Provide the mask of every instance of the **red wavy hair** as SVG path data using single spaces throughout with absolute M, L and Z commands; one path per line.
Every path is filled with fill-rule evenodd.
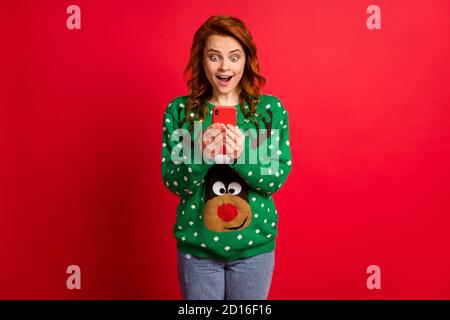
M 190 123 L 189 132 L 192 128 L 194 120 L 204 119 L 207 115 L 208 109 L 206 101 L 212 97 L 212 86 L 206 76 L 203 65 L 203 53 L 208 37 L 212 35 L 230 36 L 240 43 L 244 50 L 246 59 L 243 75 L 239 83 L 241 90 L 239 97 L 241 111 L 246 118 L 251 117 L 258 128 L 258 124 L 255 118 L 256 107 L 260 94 L 260 92 L 266 81 L 264 77 L 261 75 L 257 58 L 257 48 L 249 31 L 243 21 L 235 17 L 220 15 L 212 16 L 195 32 L 191 48 L 189 61 L 184 71 L 184 75 L 189 91 L 189 96 L 185 110 L 185 115 Z M 244 100 L 251 106 L 247 112 L 244 107 Z

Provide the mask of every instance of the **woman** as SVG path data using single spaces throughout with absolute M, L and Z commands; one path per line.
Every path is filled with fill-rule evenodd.
M 177 244 L 178 270 L 182 299 L 249 300 L 267 299 L 273 272 L 278 216 L 272 196 L 284 183 L 291 170 L 291 154 L 289 144 L 288 115 L 280 100 L 274 96 L 259 93 L 266 80 L 259 71 L 255 45 L 251 35 L 242 21 L 231 16 L 211 16 L 195 33 L 190 53 L 190 59 L 185 71 L 189 95 L 177 97 L 170 102 L 165 112 L 163 124 L 162 177 L 169 190 L 180 197 L 176 222 L 173 229 Z M 212 109 L 215 105 L 226 106 L 235 106 L 237 115 L 236 126 L 219 123 L 212 124 Z M 224 144 L 226 155 L 231 161 L 219 164 L 214 163 Z

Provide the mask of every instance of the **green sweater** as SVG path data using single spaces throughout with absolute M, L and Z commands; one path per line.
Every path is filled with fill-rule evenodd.
M 180 197 L 177 209 L 176 220 L 173 230 L 179 251 L 199 257 L 229 261 L 237 259 L 247 258 L 274 250 L 278 224 L 278 214 L 272 197 L 273 193 L 280 189 L 287 179 L 292 167 L 289 140 L 288 113 L 277 97 L 266 94 L 259 96 L 256 118 L 260 129 L 258 138 L 255 124 L 251 118 L 246 119 L 237 104 L 237 126 L 245 135 L 244 153 L 235 161 L 227 164 L 217 164 L 209 162 L 201 157 L 201 148 L 195 157 L 194 148 L 190 154 L 181 147 L 199 145 L 201 135 L 212 122 L 212 111 L 213 105 L 207 102 L 209 112 L 203 122 L 188 134 L 189 122 L 185 118 L 185 108 L 188 96 L 178 96 L 170 102 L 165 112 L 163 122 L 162 165 L 162 176 L 164 183 L 170 191 Z M 181 134 L 179 128 L 185 129 Z M 245 109 L 250 107 L 245 103 Z

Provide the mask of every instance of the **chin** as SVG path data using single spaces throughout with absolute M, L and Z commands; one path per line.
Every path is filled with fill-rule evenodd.
M 217 90 L 222 93 L 224 94 L 232 92 L 236 89 L 236 87 L 232 87 L 224 89 L 225 88 L 217 87 Z

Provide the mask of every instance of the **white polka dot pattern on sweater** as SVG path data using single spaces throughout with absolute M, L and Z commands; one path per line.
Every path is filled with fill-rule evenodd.
M 245 254 L 246 250 L 269 250 L 277 235 L 278 215 L 272 196 L 285 182 L 292 168 L 288 126 L 288 115 L 282 104 L 275 96 L 263 95 L 258 104 L 256 118 L 261 128 L 265 128 L 264 120 L 272 119 L 272 129 L 264 145 L 267 149 L 266 159 L 258 159 L 258 163 L 229 164 L 244 180 L 250 186 L 248 196 L 248 204 L 251 210 L 251 217 L 250 224 L 245 228 L 233 231 L 223 232 L 213 232 L 205 227 L 203 212 L 205 204 L 205 178 L 206 174 L 213 164 L 187 162 L 188 157 L 184 155 L 175 130 L 179 128 L 188 109 L 187 96 L 181 96 L 174 99 L 168 106 L 163 118 L 163 134 L 161 164 L 162 175 L 164 184 L 168 189 L 180 197 L 174 231 L 175 236 L 181 248 L 193 255 L 203 255 L 207 257 L 217 257 L 230 258 Z M 238 126 L 253 127 L 254 123 L 243 116 L 238 107 Z M 210 123 L 212 115 L 210 110 L 206 115 L 203 124 L 205 129 Z M 270 158 L 272 163 L 262 162 Z

